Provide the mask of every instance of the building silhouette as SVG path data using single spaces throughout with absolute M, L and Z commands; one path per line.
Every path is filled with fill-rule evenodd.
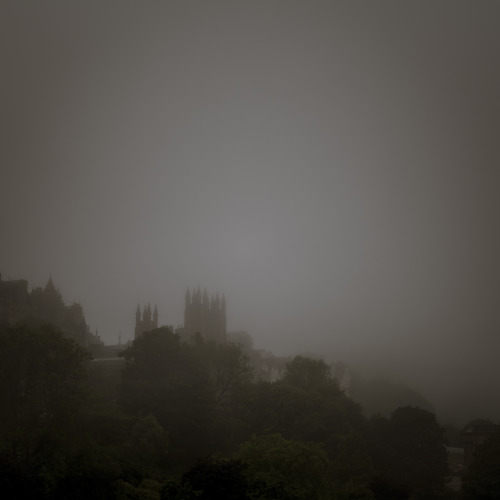
M 204 340 L 222 343 L 226 343 L 227 336 L 226 325 L 226 303 L 224 295 L 220 299 L 218 293 L 210 299 L 205 289 L 202 294 L 199 287 L 191 292 L 187 289 L 185 297 L 184 325 L 183 332 L 183 338 L 192 339 L 198 332 Z
M 76 302 L 69 306 L 65 305 L 60 292 L 55 286 L 51 276 L 44 288 L 38 287 L 29 292 L 27 279 L 2 281 L 0 274 L 0 325 L 9 326 L 20 324 L 31 326 L 37 326 L 45 324 L 51 324 L 61 331 L 67 337 L 88 348 L 103 344 L 97 334 L 92 334 L 85 320 L 84 313 L 81 305 Z
M 151 309 L 149 303 L 147 307 L 146 305 L 143 310 L 142 317 L 141 316 L 140 305 L 137 306 L 136 315 L 135 335 L 135 339 L 141 336 L 145 332 L 158 328 L 158 310 L 156 305 L 152 314 Z

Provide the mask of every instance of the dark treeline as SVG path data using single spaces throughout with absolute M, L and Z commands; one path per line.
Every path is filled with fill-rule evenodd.
M 389 416 L 364 417 L 360 406 L 344 395 L 333 378 L 328 365 L 320 360 L 297 356 L 287 366 L 283 380 L 273 383 L 255 381 L 243 350 L 237 345 L 207 343 L 199 337 L 185 344 L 168 327 L 147 332 L 123 352 L 124 362 L 97 366 L 86 351 L 51 327 L 31 328 L 19 326 L 0 330 L 0 490 L 5 498 L 76 499 L 308 499 L 435 499 L 452 497 L 445 485 L 447 462 L 442 429 L 430 411 L 411 406 L 399 407 Z M 468 498 L 499 498 L 491 496 L 477 497 L 477 477 L 466 482 Z M 477 475 L 485 472 L 479 466 Z

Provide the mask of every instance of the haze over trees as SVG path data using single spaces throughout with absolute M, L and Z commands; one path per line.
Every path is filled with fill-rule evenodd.
M 463 491 L 465 500 L 481 500 L 496 499 L 500 498 L 500 431 L 488 437 L 485 441 L 477 450 L 469 472 L 464 478 Z
M 1 411 L 0 458 L 2 491 L 40 498 L 107 498 L 206 499 L 217 498 L 252 499 L 270 498 L 295 500 L 328 499 L 443 498 L 446 458 L 443 443 L 443 430 L 429 411 L 413 407 L 398 407 L 389 418 L 379 416 L 366 420 L 361 407 L 341 392 L 326 362 L 298 355 L 287 364 L 283 378 L 275 383 L 254 381 L 244 351 L 236 345 L 206 342 L 199 336 L 185 343 L 167 327 L 146 332 L 122 353 L 125 359 L 115 392 L 106 390 L 106 384 L 117 384 L 113 378 L 91 387 L 85 381 L 85 372 L 96 365 L 81 348 L 50 327 L 18 327 L 0 330 L 0 396 L 5 403 Z
M 283 357 L 309 351 L 385 376 L 421 391 L 439 413 L 461 425 L 477 415 L 500 419 L 500 401 L 490 380 L 499 380 L 500 227 L 499 166 L 500 68 L 498 64 L 500 1 L 432 0 L 359 2 L 266 0 L 196 2 L 139 2 L 132 0 L 66 2 L 59 0 L 0 1 L 2 85 L 0 123 L 2 176 L 0 269 L 3 281 L 26 275 L 36 287 L 51 275 L 70 300 L 84 305 L 85 320 L 107 345 L 133 338 L 132 316 L 138 302 L 157 304 L 161 323 L 183 324 L 182 297 L 187 285 L 202 283 L 227 295 L 229 330 L 248 330 L 257 346 Z

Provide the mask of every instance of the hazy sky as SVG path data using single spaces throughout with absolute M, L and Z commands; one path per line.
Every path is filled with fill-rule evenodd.
M 0 4 L 1 104 L 0 117 L 1 203 L 0 271 L 3 279 L 27 279 L 32 286 L 44 286 L 50 273 L 67 303 L 81 302 L 89 324 L 109 343 L 133 338 L 136 304 L 158 304 L 160 324 L 182 324 L 185 287 L 199 286 L 226 294 L 229 330 L 248 330 L 257 346 L 281 354 L 309 351 L 398 373 L 434 398 L 443 393 L 480 414 L 497 396 L 500 383 L 500 29 L 499 1 L 357 2 L 230 1 L 170 2 L 93 1 L 15 1 Z

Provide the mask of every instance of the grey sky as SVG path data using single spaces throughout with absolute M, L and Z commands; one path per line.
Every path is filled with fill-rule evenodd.
M 385 2 L 106 2 L 7 1 L 0 6 L 1 94 L 1 221 L 0 270 L 3 278 L 24 278 L 41 287 L 51 274 L 67 302 L 80 301 L 90 324 L 108 342 L 132 339 L 136 304 L 158 304 L 161 323 L 181 324 L 185 288 L 199 285 L 226 294 L 229 330 L 248 330 L 258 346 L 282 355 L 307 350 L 396 372 L 433 396 L 445 393 L 477 407 L 478 414 L 497 391 L 500 318 L 499 224 L 500 94 L 500 5 L 497 1 Z

